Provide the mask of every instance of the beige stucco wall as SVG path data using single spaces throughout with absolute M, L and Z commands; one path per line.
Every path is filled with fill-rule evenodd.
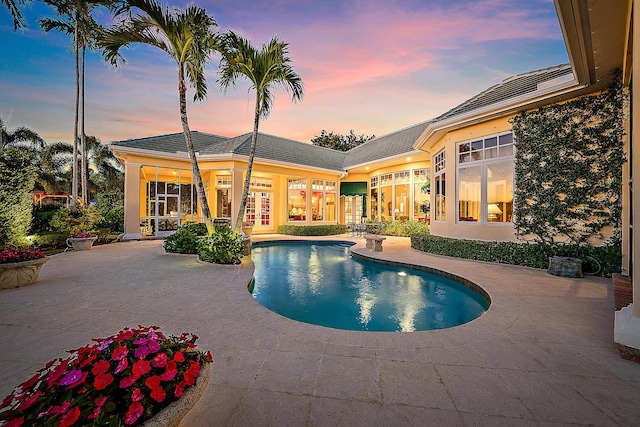
M 439 139 L 432 142 L 428 147 L 432 156 L 438 155 L 444 148 L 446 159 L 446 192 L 445 205 L 446 219 L 442 221 L 434 221 L 435 196 L 434 185 L 434 170 L 431 171 L 432 190 L 431 195 L 431 234 L 439 236 L 468 239 L 491 241 L 517 241 L 513 225 L 508 223 L 502 224 L 493 223 L 457 222 L 457 181 L 456 177 L 457 165 L 456 145 L 459 143 L 511 131 L 510 117 L 502 117 L 448 132 Z

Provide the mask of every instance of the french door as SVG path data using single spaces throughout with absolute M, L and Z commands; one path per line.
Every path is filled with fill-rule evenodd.
M 245 214 L 245 221 L 252 222 L 254 223 L 254 231 L 272 231 L 271 214 L 271 192 L 250 192 L 248 196 Z

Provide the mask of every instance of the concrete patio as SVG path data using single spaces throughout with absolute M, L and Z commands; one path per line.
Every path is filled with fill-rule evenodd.
M 460 260 L 428 255 L 411 249 L 407 238 L 386 238 L 383 252 L 371 253 L 364 248 L 364 239 L 339 238 L 358 242 L 353 250 L 382 259 L 429 266 L 469 279 L 484 288 L 492 298 L 492 306 L 483 316 L 463 326 L 444 330 L 405 333 L 378 333 L 335 330 L 297 322 L 279 316 L 256 303 L 246 289 L 254 267 L 248 259 L 240 266 L 199 265 L 194 256 L 164 254 L 160 241 L 137 241 L 96 247 L 86 252 L 69 252 L 56 255 L 42 268 L 38 282 L 28 287 L 0 291 L 0 399 L 50 359 L 65 356 L 65 351 L 87 344 L 91 338 L 111 335 L 126 326 L 157 325 L 168 335 L 189 331 L 199 335 L 198 346 L 215 354 L 212 375 L 205 395 L 183 421 L 182 426 L 378 426 L 433 425 L 462 426 L 563 425 L 640 426 L 640 366 L 620 358 L 613 340 L 613 293 L 610 279 L 595 278 L 571 279 L 554 277 L 541 270 Z M 270 239 L 277 236 L 261 236 L 254 240 Z

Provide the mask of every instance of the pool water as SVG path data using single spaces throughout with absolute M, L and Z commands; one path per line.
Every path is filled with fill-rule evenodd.
M 466 323 L 482 315 L 488 308 L 489 304 L 486 298 L 466 286 L 452 280 L 433 274 L 366 261 L 349 256 L 349 244 L 331 242 L 281 242 L 253 245 L 251 257 L 255 265 L 254 280 L 250 290 L 254 298 L 265 307 L 288 318 L 303 322 L 339 329 L 365 331 L 398 331 L 407 332 L 448 328 Z

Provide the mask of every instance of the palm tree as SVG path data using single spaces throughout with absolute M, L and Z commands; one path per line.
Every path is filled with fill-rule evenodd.
M 258 134 L 260 118 L 267 118 L 273 105 L 274 97 L 272 91 L 274 87 L 281 87 L 291 94 L 293 103 L 303 99 L 304 85 L 302 79 L 292 68 L 291 60 L 288 56 L 288 44 L 279 40 L 277 36 L 273 36 L 268 45 L 262 45 L 261 49 L 257 49 L 251 45 L 249 40 L 231 31 L 224 36 L 221 44 L 222 48 L 222 58 L 219 68 L 219 76 L 218 83 L 225 92 L 230 86 L 234 86 L 239 77 L 246 77 L 251 83 L 250 90 L 256 90 L 254 117 L 254 125 L 241 203 L 235 225 L 235 231 L 240 230 L 245 212 L 249 190 Z
M 44 148 L 46 144 L 44 140 L 34 131 L 25 127 L 18 128 L 11 132 L 7 129 L 5 123 L 0 116 L 0 155 L 5 147 L 10 146 L 26 146 L 35 150 L 39 149 L 40 150 Z
M 16 4 L 16 1 L 12 0 L 2 0 L 2 4 L 6 6 L 8 10 L 11 14 L 13 19 L 14 30 L 21 28 L 26 28 L 26 22 L 17 4 L 25 4 L 30 3 L 31 0 L 19 0 Z
M 204 9 L 194 6 L 189 6 L 184 10 L 165 6 L 155 0 L 125 0 L 125 11 L 129 12 L 128 17 L 114 27 L 108 29 L 98 43 L 103 52 L 105 60 L 116 66 L 125 61 L 119 50 L 134 43 L 145 44 L 159 48 L 175 61 L 178 67 L 178 83 L 180 116 L 197 192 L 204 219 L 210 232 L 213 231 L 211 215 L 195 152 L 191 133 L 188 122 L 186 96 L 187 87 L 186 79 L 195 90 L 194 101 L 204 100 L 207 93 L 207 87 L 204 69 L 208 58 L 216 49 L 217 36 L 212 30 L 217 24 L 212 16 L 208 15 Z M 141 10 L 140 14 L 132 15 L 130 8 Z

